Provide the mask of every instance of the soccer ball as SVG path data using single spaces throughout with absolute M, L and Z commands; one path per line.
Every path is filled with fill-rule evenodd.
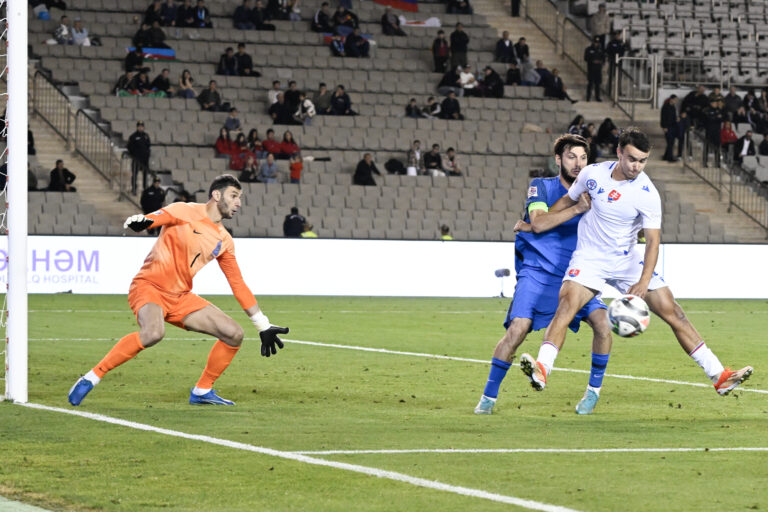
M 624 295 L 613 300 L 607 310 L 609 321 L 611 323 L 613 332 L 622 337 L 633 337 L 638 335 L 645 331 L 650 322 L 650 314 L 649 309 L 644 300 L 639 297 L 632 295 Z

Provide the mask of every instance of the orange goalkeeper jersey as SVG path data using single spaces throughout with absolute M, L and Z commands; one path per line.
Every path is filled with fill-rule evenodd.
M 206 205 L 198 203 L 174 203 L 145 216 L 154 221 L 150 228 L 162 227 L 159 237 L 134 279 L 146 280 L 168 293 L 183 293 L 191 291 L 193 278 L 200 269 L 215 258 L 226 277 L 237 300 L 245 310 L 257 304 L 253 295 L 243 279 L 235 257 L 233 239 L 221 224 L 214 223 L 206 214 Z

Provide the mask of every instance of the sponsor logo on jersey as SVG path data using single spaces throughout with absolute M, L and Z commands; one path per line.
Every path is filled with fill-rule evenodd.
M 527 193 L 527 197 L 530 198 L 538 195 L 537 187 L 535 186 L 530 186 Z
M 609 202 L 611 202 L 618 201 L 621 196 L 621 195 L 618 191 L 614 190 L 613 190 L 609 193 L 608 198 Z
M 647 191 L 645 192 L 650 192 L 650 190 L 648 186 L 646 185 L 645 184 L 642 188 L 642 190 Z
M 597 194 L 601 194 L 605 192 L 605 189 L 601 187 L 598 190 Z
M 595 180 L 593 179 L 589 179 L 586 183 L 586 187 L 590 190 L 594 190 L 597 186 L 597 184 Z
M 569 269 L 568 274 L 569 277 L 575 277 L 579 275 L 580 271 L 579 269 L 571 268 L 573 269 Z

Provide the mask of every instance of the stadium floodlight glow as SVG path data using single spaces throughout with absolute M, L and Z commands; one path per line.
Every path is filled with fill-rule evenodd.
M 8 165 L 7 169 L 8 235 L 7 295 L 8 317 L 6 328 L 6 381 L 5 398 L 25 404 L 28 400 L 28 356 L 27 293 L 27 155 L 26 149 L 28 128 L 28 90 L 27 27 L 28 5 L 26 0 L 14 0 L 6 3 L 8 32 L 7 59 L 7 131 Z

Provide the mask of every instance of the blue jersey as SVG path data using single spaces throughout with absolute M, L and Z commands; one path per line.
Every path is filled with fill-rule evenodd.
M 578 226 L 581 214 L 544 233 L 533 233 L 521 232 L 517 233 L 515 242 L 516 256 L 516 270 L 518 274 L 524 273 L 530 275 L 535 272 L 536 279 L 544 284 L 559 284 L 565 274 L 572 254 L 576 247 Z M 561 184 L 559 177 L 533 179 L 527 192 L 526 210 L 524 220 L 530 222 L 529 212 L 537 209 L 545 212 L 569 191 Z

